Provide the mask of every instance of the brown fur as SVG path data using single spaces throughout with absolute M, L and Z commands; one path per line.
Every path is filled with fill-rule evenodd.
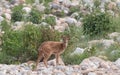
M 47 67 L 47 61 L 52 54 L 54 54 L 56 58 L 56 64 L 58 65 L 59 64 L 59 60 L 60 56 L 64 51 L 67 46 L 69 38 L 67 37 L 63 37 L 63 41 L 61 42 L 50 41 L 44 42 L 42 43 L 38 50 L 38 58 L 36 64 L 36 70 L 38 65 L 38 64 L 41 59 L 44 58 L 43 61 L 46 67 Z

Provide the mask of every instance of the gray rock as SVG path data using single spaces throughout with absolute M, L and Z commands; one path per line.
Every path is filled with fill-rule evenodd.
M 98 75 L 94 72 L 89 72 L 88 75 Z
M 66 23 L 71 24 L 76 24 L 77 22 L 77 20 L 73 18 L 70 17 L 66 17 L 65 20 Z
M 4 14 L 7 20 L 11 20 L 11 14 L 7 13 Z
M 23 9 L 26 13 L 30 13 L 31 12 L 31 8 L 29 7 L 23 7 L 23 8 L 22 11 Z
M 36 5 L 36 8 L 41 12 L 43 12 L 44 11 L 46 7 L 42 4 L 38 4 L 40 5 Z
M 58 4 L 54 3 L 50 3 L 50 8 L 53 9 L 61 9 L 61 6 Z
M 114 62 L 116 66 L 120 68 L 120 58 L 119 58 Z
M 0 17 L 0 21 L 1 23 L 4 19 L 1 15 Z
M 74 51 L 74 52 L 70 54 L 72 55 L 81 54 L 85 51 L 83 50 L 85 49 L 77 47 Z

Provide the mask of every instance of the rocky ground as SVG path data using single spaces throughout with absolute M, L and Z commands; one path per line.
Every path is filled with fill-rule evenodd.
M 114 62 L 106 61 L 97 57 L 92 57 L 85 59 L 78 65 L 64 65 L 54 66 L 55 64 L 55 60 L 52 60 L 48 61 L 49 66 L 47 67 L 49 68 L 44 67 L 44 64 L 41 62 L 38 67 L 37 71 L 32 71 L 32 70 L 34 67 L 34 63 L 32 62 L 23 63 L 18 65 L 14 65 L 0 64 L 0 75 L 120 75 L 120 58 Z M 4 19 L 8 21 L 11 21 L 11 16 L 12 12 L 11 8 L 12 8 L 17 5 L 21 4 L 21 2 L 25 4 L 22 5 L 24 5 L 23 10 L 24 10 L 28 13 L 30 12 L 32 8 L 31 5 L 28 5 L 23 2 L 26 0 L 11 0 L 11 2 L 8 2 L 8 0 L 0 0 L 0 21 L 1 23 Z M 78 17 L 78 12 L 75 12 L 69 16 L 57 19 L 55 29 L 61 32 L 62 32 L 68 27 L 68 23 L 69 24 L 75 23 L 76 26 L 81 26 L 81 21 L 74 18 L 77 14 Z M 77 6 L 79 5 L 79 1 L 82 1 L 80 0 L 72 0 L 72 2 L 69 1 L 71 0 L 52 0 L 55 1 L 63 1 L 64 5 L 63 4 L 61 8 L 60 5 L 58 2 L 54 2 L 49 5 L 54 9 L 58 8 L 56 9 L 58 10 L 54 10 L 53 13 L 56 12 L 60 11 L 64 11 L 64 14 L 68 14 L 70 12 L 69 5 L 73 6 Z M 103 40 L 104 39 L 100 40 L 94 40 L 89 42 L 90 46 L 92 44 L 96 44 L 96 42 L 103 43 L 105 46 L 105 48 L 114 43 L 114 41 L 112 40 Z M 111 10 L 113 7 L 114 6 L 120 6 L 120 0 L 113 0 L 116 2 L 110 2 L 109 7 L 110 12 L 115 13 Z M 45 6 L 41 4 L 37 4 L 37 1 L 39 0 L 35 0 L 36 2 L 36 4 L 33 4 L 33 6 L 36 5 L 36 8 L 41 11 L 45 11 L 43 10 L 46 8 Z M 120 40 L 119 33 L 113 33 L 116 35 L 111 34 L 110 37 L 112 39 L 115 37 L 117 42 L 120 42 Z M 105 2 L 109 1 L 111 0 L 100 0 L 102 1 L 101 6 L 101 11 L 104 10 L 104 6 Z M 83 0 L 85 1 L 85 5 L 91 3 L 90 7 L 92 7 L 92 0 Z M 82 52 L 82 54 L 84 50 L 80 48 L 77 48 L 78 51 L 74 52 L 75 53 Z M 14 23 L 18 25 L 17 26 L 24 24 L 23 22 L 16 22 Z M 81 12 L 83 13 L 87 12 L 87 10 L 86 12 L 82 6 L 81 7 Z M 7 18 L 5 18 L 1 15 L 3 15 Z M 52 14 L 52 16 L 56 16 Z M 118 36 L 118 37 L 116 36 L 117 34 Z M 49 16 L 48 14 L 47 16 Z
M 32 62 L 30 60 L 29 62 L 17 65 L 12 65 L 0 64 L 0 75 L 120 75 L 120 58 L 114 62 L 106 61 L 97 57 L 89 57 L 91 58 L 87 58 L 82 61 L 79 65 L 66 65 L 66 66 L 64 65 L 54 66 L 55 62 L 55 60 L 52 60 L 48 61 L 49 66 L 47 67 L 49 68 L 44 67 L 44 64 L 42 62 L 40 63 L 39 64 L 37 71 L 32 71 L 33 66 L 34 67 Z

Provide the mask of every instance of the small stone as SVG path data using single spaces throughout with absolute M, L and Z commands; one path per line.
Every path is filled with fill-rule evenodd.
M 94 72 L 89 72 L 88 75 L 98 75 Z

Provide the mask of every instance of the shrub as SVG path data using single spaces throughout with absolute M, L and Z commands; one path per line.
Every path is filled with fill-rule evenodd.
M 38 10 L 32 9 L 32 11 L 30 13 L 29 19 L 32 23 L 39 24 L 41 21 L 42 15 Z
M 120 24 L 119 26 L 120 22 L 120 16 L 118 17 L 113 17 L 112 22 L 112 26 L 114 26 L 115 30 L 113 31 L 120 32 Z
M 17 62 L 15 61 L 21 62 L 28 61 L 26 60 L 32 59 L 36 57 L 37 57 L 37 49 L 41 42 L 40 43 L 41 39 L 40 28 L 33 25 L 27 25 L 24 27 L 26 28 L 21 31 L 17 30 L 18 31 L 10 30 L 10 31 L 5 33 L 3 36 L 2 40 L 3 40 L 2 48 L 3 50 L 7 55 L 13 57 L 11 58 L 13 62 Z M 13 58 L 15 59 L 12 59 Z
M 119 44 L 115 44 L 113 45 L 109 48 L 105 50 L 105 55 L 108 59 L 109 60 L 114 61 L 118 59 L 119 57 L 120 59 L 120 49 Z
M 12 16 L 11 19 L 13 22 L 20 21 L 24 18 L 23 17 L 22 11 L 17 11 L 13 12 L 11 16 Z
M 26 0 L 27 5 L 28 4 L 30 4 L 34 3 L 34 0 Z
M 5 32 L 9 31 L 9 30 L 11 27 L 6 20 L 3 20 L 0 25 L 2 27 L 2 31 L 6 31 Z
M 111 31 L 112 31 L 113 28 L 111 28 L 112 21 L 111 20 L 110 15 L 109 15 L 106 13 L 99 12 L 95 12 L 93 13 L 92 13 L 86 16 L 83 21 L 83 32 L 84 34 L 92 37 L 93 36 L 104 36 Z
M 73 14 L 72 13 L 80 11 L 80 7 L 76 6 L 72 6 L 71 8 L 70 6 L 70 10 L 69 15 Z
M 23 11 L 22 10 L 23 6 L 21 5 L 17 5 L 19 6 L 16 6 L 12 9 L 13 13 L 11 15 L 11 19 L 13 22 L 20 21 L 23 19 Z
M 44 22 L 45 22 L 52 26 L 53 28 L 56 24 L 56 21 L 54 16 L 49 16 L 45 18 Z

